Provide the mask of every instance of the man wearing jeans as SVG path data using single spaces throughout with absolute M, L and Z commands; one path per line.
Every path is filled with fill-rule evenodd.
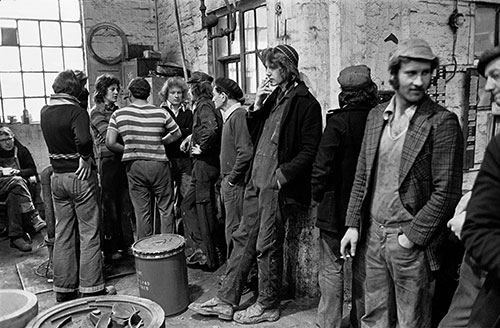
M 160 215 L 162 233 L 174 233 L 173 194 L 169 164 L 165 151 L 164 145 L 172 142 L 181 137 L 180 129 L 173 119 L 164 109 L 151 105 L 147 102 L 151 89 L 150 85 L 144 78 L 138 77 L 129 82 L 128 89 L 131 104 L 114 112 L 110 119 L 106 139 L 106 146 L 113 151 L 123 154 L 122 161 L 126 163 L 126 168 L 129 185 L 129 190 L 134 209 L 137 222 L 137 238 L 140 239 L 153 234 L 153 226 L 151 208 L 152 203 L 151 192 L 154 196 Z M 122 138 L 124 144 L 118 143 L 118 135 Z
M 358 240 L 362 235 L 366 249 L 365 312 L 361 320 L 362 327 L 430 327 L 433 286 L 431 272 L 440 268 L 440 248 L 446 232 L 446 223 L 451 217 L 461 195 L 463 148 L 463 136 L 456 115 L 433 102 L 426 94 L 433 71 L 438 66 L 438 60 L 425 40 L 410 39 L 399 43 L 389 58 L 390 82 L 396 92 L 391 101 L 377 106 L 369 113 L 346 218 L 347 231 L 341 242 L 341 254 L 345 257 L 355 256 Z
M 81 108 L 78 99 L 83 90 L 83 85 L 74 72 L 69 69 L 58 74 L 52 86 L 55 94 L 51 95 L 50 104 L 43 107 L 41 111 L 41 126 L 44 138 L 50 154 L 50 161 L 54 171 L 51 181 L 51 185 L 56 219 L 54 251 L 53 255 L 54 287 L 57 302 L 62 302 L 76 298 L 78 289 L 86 296 L 106 294 L 102 269 L 102 262 L 99 225 L 100 215 L 98 203 L 98 189 L 96 169 L 93 158 L 93 143 L 90 131 L 89 115 L 85 109 Z M 76 239 L 78 235 L 80 247 L 76 250 Z

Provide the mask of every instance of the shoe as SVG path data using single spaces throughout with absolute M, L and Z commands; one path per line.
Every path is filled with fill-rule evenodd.
M 35 214 L 31 219 L 31 223 L 36 232 L 38 232 L 45 228 L 46 228 L 47 225 L 45 221 L 41 219 L 41 217 L 37 214 Z
M 232 320 L 234 311 L 232 305 L 221 301 L 219 298 L 215 297 L 203 303 L 191 303 L 188 308 L 199 314 L 206 316 L 216 316 L 222 320 Z
M 78 298 L 78 292 L 76 291 L 72 291 L 74 292 L 56 292 L 56 302 L 58 302 L 58 303 L 70 301 Z
M 234 321 L 241 324 L 255 324 L 263 322 L 271 322 L 279 320 L 280 316 L 280 312 L 279 308 L 271 309 L 265 309 L 260 303 L 256 302 L 245 310 L 238 311 L 234 313 L 233 318 Z
M 32 251 L 32 249 L 31 245 L 25 238 L 21 237 L 15 239 L 11 239 L 10 247 L 15 248 L 23 252 L 28 252 Z
M 205 266 L 207 263 L 207 257 L 203 252 L 201 249 L 197 249 L 187 260 L 187 265 L 194 266 Z
M 87 297 L 101 296 L 112 295 L 116 295 L 117 293 L 117 291 L 115 287 L 113 286 L 106 286 L 105 289 L 102 290 L 97 292 L 89 293 L 82 293 L 81 296 L 82 298 Z

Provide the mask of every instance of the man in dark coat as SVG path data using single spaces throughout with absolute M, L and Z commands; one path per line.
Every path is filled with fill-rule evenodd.
M 341 71 L 338 80 L 342 90 L 339 96 L 340 109 L 335 110 L 328 119 L 312 171 L 312 198 L 314 202 L 319 203 L 316 225 L 320 230 L 320 238 L 319 243 L 320 259 L 318 277 L 321 295 L 318 307 L 317 324 L 321 327 L 341 327 L 342 318 L 344 281 L 343 276 L 343 267 L 344 261 L 340 257 L 340 240 L 345 232 L 345 218 L 365 126 L 367 116 L 369 112 L 377 103 L 377 88 L 371 79 L 369 68 L 365 65 L 349 66 Z M 364 313 L 364 307 L 362 287 L 364 275 L 360 262 L 353 266 L 352 306 L 351 317 L 351 326 L 357 327 L 359 320 Z M 362 260 L 362 255 L 355 258 Z
M 280 317 L 280 294 L 283 266 L 283 248 L 286 220 L 292 221 L 305 216 L 311 200 L 310 183 L 312 166 L 321 137 L 321 107 L 299 76 L 298 67 L 298 54 L 294 48 L 288 45 L 279 45 L 273 48 L 266 49 L 262 54 L 266 68 L 266 80 L 258 87 L 255 102 L 248 110 L 249 127 L 255 148 L 250 180 L 245 191 L 242 220 L 238 229 L 233 234 L 234 247 L 227 265 L 226 276 L 216 297 L 204 303 L 192 303 L 190 308 L 203 315 L 215 315 L 222 319 L 235 321 L 239 323 L 252 324 L 267 321 L 277 321 Z M 258 265 L 258 297 L 255 303 L 246 309 L 234 312 L 240 301 L 247 277 L 256 256 Z

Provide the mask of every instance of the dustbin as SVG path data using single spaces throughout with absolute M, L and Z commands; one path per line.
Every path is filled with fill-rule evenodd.
M 37 315 L 38 311 L 38 302 L 35 294 L 23 290 L 9 289 L 0 290 L 0 327 L 19 328 L 24 328 L 31 319 Z
M 185 256 L 184 251 L 185 240 L 182 236 L 174 234 L 160 234 L 147 237 L 137 241 L 132 246 L 133 253 L 135 257 L 136 270 L 140 296 L 157 302 L 163 309 L 166 316 L 177 314 L 185 310 L 189 303 L 187 271 Z

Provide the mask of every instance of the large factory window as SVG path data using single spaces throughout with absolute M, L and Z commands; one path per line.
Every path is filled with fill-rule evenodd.
M 28 123 L 39 122 L 40 110 L 47 102 L 52 90 L 51 85 L 58 72 L 65 69 L 84 69 L 84 60 L 82 26 L 79 0 L 24 0 L 10 1 L 0 1 L 0 111 L 0 123 L 12 123 L 21 122 Z
M 254 1 L 254 2 L 239 3 L 236 13 L 236 30 L 228 36 L 214 39 L 214 55 L 216 63 L 216 75 L 228 77 L 238 82 L 246 94 L 255 94 L 259 81 L 265 76 L 265 68 L 258 58 L 257 51 L 261 51 L 268 46 L 267 33 L 267 10 L 264 1 Z M 216 13 L 219 17 L 219 21 L 215 30 L 226 29 L 230 28 L 228 16 L 228 12 L 224 9 Z

